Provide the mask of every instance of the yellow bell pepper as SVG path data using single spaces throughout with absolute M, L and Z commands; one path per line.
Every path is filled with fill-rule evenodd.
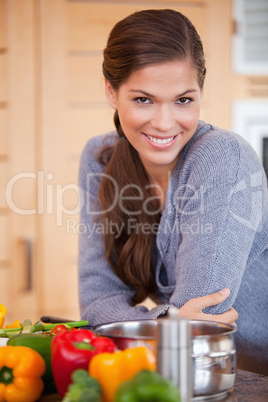
M 39 353 L 32 349 L 24 346 L 8 346 L 0 347 L 0 402 L 32 402 L 37 400 L 40 396 L 44 388 L 44 384 L 41 378 L 45 371 L 45 362 Z
M 145 347 L 136 347 L 113 353 L 104 353 L 94 356 L 90 362 L 89 367 L 89 375 L 94 378 L 100 383 L 102 390 L 102 398 L 103 402 L 113 402 L 117 389 L 121 383 L 134 377 L 140 370 L 149 370 L 156 371 L 156 360 L 155 356 L 151 350 Z
M 4 324 L 5 320 L 6 308 L 4 305 L 0 304 L 0 328 L 2 328 Z
M 11 325 L 6 324 L 5 329 L 12 328 L 20 328 L 21 326 L 20 322 L 18 321 L 20 320 L 18 320 L 14 321 Z

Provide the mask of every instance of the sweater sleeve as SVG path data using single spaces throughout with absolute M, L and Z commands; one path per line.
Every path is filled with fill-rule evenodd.
M 164 305 L 160 305 L 150 310 L 143 306 L 132 307 L 131 300 L 133 294 L 133 290 L 120 280 L 115 274 L 105 257 L 103 234 L 107 230 L 114 231 L 115 235 L 119 233 L 120 229 L 112 226 L 108 222 L 104 223 L 96 218 L 99 211 L 98 207 L 98 196 L 100 183 L 103 176 L 103 166 L 96 161 L 97 146 L 100 140 L 95 138 L 89 141 L 84 150 L 81 157 L 79 176 L 79 183 L 82 194 L 79 246 L 79 291 L 81 318 L 89 321 L 90 325 L 94 326 L 107 322 L 142 319 L 153 319 L 162 314 L 167 310 L 168 306 Z
M 254 259 L 263 251 L 261 242 L 257 245 L 255 240 L 262 230 L 262 220 L 264 212 L 267 216 L 267 181 L 262 167 L 255 154 L 246 143 L 227 133 L 213 133 L 205 138 L 198 141 L 185 162 L 183 169 L 186 173 L 183 182 L 179 187 L 174 201 L 176 212 L 175 222 L 179 228 L 177 243 L 177 249 L 175 253 L 173 267 L 175 266 L 174 283 L 175 289 L 170 299 L 170 303 L 180 307 L 189 299 L 213 293 L 225 287 L 231 289 L 231 295 L 224 303 L 205 309 L 205 313 L 218 314 L 229 309 L 234 303 L 245 271 L 248 267 L 250 258 Z M 166 260 L 166 265 L 172 262 Z

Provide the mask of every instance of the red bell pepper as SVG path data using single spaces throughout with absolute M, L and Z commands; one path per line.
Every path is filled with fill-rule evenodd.
M 68 388 L 68 385 L 72 382 L 71 377 L 72 372 L 77 369 L 83 369 L 88 370 L 89 363 L 92 357 L 99 353 L 108 352 L 112 353 L 116 350 L 116 346 L 113 341 L 105 337 L 97 337 L 92 331 L 80 329 L 82 330 L 70 331 L 64 331 L 53 337 L 51 345 L 52 359 L 52 366 L 53 376 L 58 393 L 63 397 Z

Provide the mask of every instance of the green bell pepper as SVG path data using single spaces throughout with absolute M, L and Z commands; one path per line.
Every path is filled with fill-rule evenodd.
M 147 370 L 142 370 L 134 377 L 130 380 L 126 381 L 120 385 L 117 391 L 116 395 L 115 402 L 180 402 L 181 399 L 179 389 L 170 381 L 166 379 L 162 376 L 159 373 Z

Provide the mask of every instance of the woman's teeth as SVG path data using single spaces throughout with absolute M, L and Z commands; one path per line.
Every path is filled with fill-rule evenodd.
M 169 138 L 163 139 L 159 139 L 152 137 L 148 135 L 147 136 L 150 140 L 151 141 L 158 144 L 165 144 L 170 142 L 176 137 L 174 136 Z

